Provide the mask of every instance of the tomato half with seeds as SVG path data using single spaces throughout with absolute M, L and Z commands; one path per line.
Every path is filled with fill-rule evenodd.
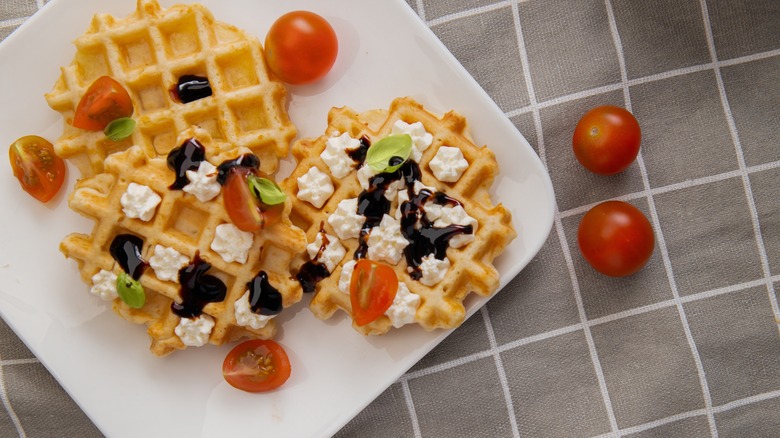
M 382 316 L 392 304 L 398 288 L 398 280 L 395 271 L 388 265 L 366 259 L 361 259 L 355 265 L 350 284 L 350 296 L 353 320 L 359 327 L 368 324 Z
M 613 175 L 625 170 L 636 158 L 640 149 L 641 137 L 641 132 L 639 124 L 633 115 L 626 109 L 614 106 L 600 106 L 589 111 L 581 118 L 576 127 L 573 136 L 573 150 L 577 159 L 584 167 L 593 172 L 602 175 Z
M 133 114 L 132 101 L 128 93 L 120 83 L 108 76 L 103 76 L 93 82 L 82 97 L 76 110 L 72 123 L 73 127 L 94 131 L 104 130 L 109 123 L 119 118 L 128 117 Z
M 222 193 L 224 206 L 233 224 L 241 230 L 251 232 L 259 231 L 272 224 L 279 221 L 284 208 L 284 203 L 272 206 L 263 203 L 251 192 L 248 181 L 249 175 L 254 173 L 253 169 L 242 167 L 235 167 L 230 169 L 226 178 Z
M 274 22 L 267 33 L 265 41 L 265 56 L 270 69 L 284 82 L 291 84 L 305 84 L 317 81 L 322 78 L 330 71 L 336 60 L 338 52 L 338 40 L 334 30 L 327 20 L 317 14 L 307 11 L 293 11 L 283 15 Z
M 57 194 L 63 184 L 66 171 L 66 166 L 64 162 L 55 152 L 51 143 L 42 137 L 31 135 L 18 138 L 9 148 L 9 156 L 14 175 L 18 180 L 25 191 L 42 202 L 47 202 Z
M 224 379 L 232 386 L 238 389 L 249 392 L 263 392 L 276 389 L 287 381 L 291 374 L 291 367 L 289 359 L 283 347 L 274 341 L 270 340 L 251 340 L 243 342 L 232 349 L 225 358 L 222 369 Z
M 652 226 L 646 217 L 639 209 L 628 203 L 620 201 L 606 201 L 595 206 L 586 213 L 581 220 L 578 230 L 578 245 L 583 256 L 592 267 L 603 274 L 610 276 L 619 277 L 630 275 L 640 270 L 649 261 L 654 249 L 654 234 Z

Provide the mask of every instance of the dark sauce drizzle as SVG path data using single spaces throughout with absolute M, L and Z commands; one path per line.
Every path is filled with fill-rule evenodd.
M 183 142 L 182 145 L 170 151 L 167 157 L 167 166 L 174 171 L 176 175 L 175 182 L 168 187 L 172 190 L 180 190 L 190 183 L 186 175 L 186 171 L 197 169 L 201 162 L 205 160 L 205 147 L 195 139 L 191 138 Z
M 258 170 L 260 166 L 260 160 L 255 154 L 244 154 L 232 160 L 229 160 L 222 163 L 217 167 L 218 172 L 217 177 L 217 182 L 221 185 L 225 185 L 229 171 L 233 168 L 248 168 L 254 170 Z
M 329 242 L 325 234 L 323 227 L 324 223 L 320 223 L 320 232 L 322 235 L 322 244 L 319 249 L 316 256 L 302 265 L 299 271 L 296 275 L 296 278 L 301 285 L 304 293 L 310 293 L 314 291 L 317 283 L 331 275 L 324 263 L 319 263 L 319 258 L 325 250 Z
M 249 292 L 249 301 L 252 312 L 263 315 L 275 315 L 280 313 L 283 309 L 282 302 L 282 296 L 280 292 L 270 284 L 267 273 L 261 270 L 247 285 Z
M 176 85 L 171 89 L 171 93 L 174 99 L 186 104 L 212 95 L 212 90 L 208 78 L 194 75 L 182 75 L 179 79 Z
M 363 135 L 359 140 L 360 144 L 357 148 L 352 149 L 348 149 L 344 152 L 356 163 L 358 168 L 362 166 L 364 162 L 369 148 L 371 143 L 367 136 Z
M 141 256 L 142 253 L 143 241 L 140 237 L 129 234 L 120 234 L 114 237 L 110 246 L 109 251 L 113 258 L 120 264 L 121 268 L 135 280 L 139 279 L 148 264 Z
M 180 294 L 182 301 L 181 303 L 172 302 L 171 306 L 172 312 L 183 318 L 193 318 L 201 315 L 205 306 L 210 303 L 215 302 L 220 302 L 225 299 L 227 290 L 226 285 L 218 278 L 212 275 L 205 274 L 211 268 L 211 264 L 201 259 L 199 253 L 196 253 L 194 258 L 191 263 L 179 271 L 179 280 L 181 285 Z

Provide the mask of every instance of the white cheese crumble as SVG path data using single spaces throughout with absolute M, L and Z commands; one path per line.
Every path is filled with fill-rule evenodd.
M 109 271 L 101 269 L 99 272 L 92 276 L 93 285 L 90 289 L 90 293 L 97 296 L 106 301 L 112 300 L 118 297 L 116 284 L 117 280 L 117 275 Z
M 360 145 L 360 141 L 349 136 L 348 132 L 339 136 L 327 138 L 326 147 L 320 155 L 321 159 L 327 164 L 334 177 L 338 178 L 342 178 L 351 172 L 355 164 L 354 160 L 347 154 L 347 150 L 357 149 Z
M 340 291 L 346 294 L 350 295 L 350 290 L 351 278 L 354 271 L 355 266 L 357 262 L 354 260 L 350 260 L 342 266 L 341 274 L 340 275 L 338 285 Z
M 175 334 L 180 338 L 185 345 L 195 347 L 199 347 L 205 345 L 208 341 L 212 330 L 215 324 L 213 318 L 206 314 L 202 314 L 194 318 L 181 318 L 175 330 Z
M 154 215 L 156 207 L 162 200 L 159 195 L 147 186 L 131 182 L 128 186 L 125 192 L 120 199 L 124 214 L 129 218 L 138 218 L 144 221 L 149 221 Z
M 450 206 L 441 206 L 431 203 L 426 203 L 425 209 L 427 218 L 434 222 L 434 227 L 443 228 L 452 225 L 472 225 L 472 234 L 460 234 L 451 238 L 449 242 L 450 247 L 459 248 L 469 243 L 474 240 L 478 225 L 477 220 L 470 216 L 468 214 L 462 206 L 458 205 L 454 207 Z
M 365 216 L 357 214 L 358 198 L 350 198 L 340 201 L 334 213 L 329 216 L 327 221 L 333 228 L 340 239 L 358 238 L 362 227 L 366 220 Z
M 408 134 L 411 136 L 413 142 L 413 146 L 411 158 L 415 161 L 419 162 L 422 156 L 422 153 L 432 144 L 433 138 L 432 134 L 428 133 L 421 122 L 416 122 L 409 124 L 401 120 L 397 120 L 394 124 L 391 131 L 391 135 Z
M 457 147 L 441 146 L 434 157 L 429 163 L 430 168 L 437 179 L 443 182 L 457 182 L 465 170 L 468 168 L 469 164 L 464 157 L 461 150 Z
M 419 307 L 421 301 L 420 296 L 411 292 L 405 283 L 399 282 L 396 294 L 392 304 L 385 313 L 391 321 L 394 328 L 399 328 L 406 324 L 414 322 L 416 312 Z
M 226 223 L 216 227 L 214 239 L 211 243 L 210 248 L 215 251 L 228 263 L 236 261 L 242 264 L 246 262 L 249 250 L 253 243 L 253 233 L 240 230 L 239 228 L 232 224 Z
M 218 172 L 217 167 L 207 161 L 202 161 L 197 170 L 186 170 L 186 176 L 189 182 L 182 190 L 193 195 L 201 202 L 205 202 L 209 201 L 217 196 L 221 190 L 221 186 L 217 181 Z
M 316 167 L 311 167 L 306 173 L 297 179 L 299 189 L 297 195 L 298 199 L 309 202 L 316 208 L 321 208 L 334 192 L 334 187 L 330 178 L 326 173 L 321 171 Z
M 235 318 L 238 325 L 251 327 L 253 329 L 257 330 L 266 326 L 269 320 L 270 320 L 276 315 L 262 315 L 253 312 L 249 301 L 250 293 L 247 289 L 244 295 L 235 302 L 234 309 Z
M 385 214 L 382 219 L 379 226 L 372 229 L 368 238 L 368 258 L 372 260 L 379 261 L 384 260 L 393 265 L 397 265 L 403 254 L 403 250 L 409 243 L 401 233 L 400 222 L 389 215 Z
M 328 271 L 331 273 L 346 254 L 346 250 L 336 237 L 323 232 L 319 232 L 313 243 L 308 244 L 306 248 L 309 256 L 311 260 L 315 260 L 325 265 Z
M 153 269 L 157 278 L 164 281 L 168 281 L 179 282 L 178 276 L 180 269 L 189 264 L 189 258 L 180 253 L 175 249 L 155 244 L 153 256 L 148 260 L 150 265 Z
M 426 286 L 434 286 L 444 279 L 451 265 L 450 260 L 446 257 L 442 260 L 435 258 L 434 254 L 430 254 L 423 257 L 419 267 L 422 275 L 419 281 Z

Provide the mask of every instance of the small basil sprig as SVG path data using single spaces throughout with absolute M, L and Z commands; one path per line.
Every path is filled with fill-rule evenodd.
M 112 141 L 120 141 L 130 136 L 135 128 L 136 124 L 135 120 L 129 117 L 123 117 L 114 120 L 109 123 L 104 130 L 104 134 Z
M 122 272 L 117 277 L 117 292 L 120 298 L 124 302 L 131 308 L 142 308 L 145 302 L 145 293 L 142 285 L 136 280 L 126 273 Z
M 276 183 L 269 179 L 250 174 L 248 177 L 248 182 L 250 190 L 257 198 L 267 205 L 277 205 L 282 203 L 286 200 L 286 195 Z
M 411 136 L 407 134 L 399 134 L 386 137 L 373 144 L 367 151 L 365 162 L 373 169 L 378 172 L 395 172 L 408 159 L 411 154 L 413 145 Z

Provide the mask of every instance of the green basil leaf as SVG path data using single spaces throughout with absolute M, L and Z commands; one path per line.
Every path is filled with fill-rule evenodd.
M 378 172 L 395 172 L 407 160 L 411 154 L 413 145 L 411 136 L 407 134 L 399 134 L 386 137 L 373 144 L 367 151 L 365 163 Z
M 286 200 L 286 195 L 278 185 L 270 179 L 259 177 L 255 175 L 249 175 L 248 182 L 250 189 L 255 196 L 266 205 L 277 205 L 282 203 Z
M 145 302 L 145 293 L 142 285 L 136 280 L 126 273 L 122 272 L 117 277 L 117 292 L 120 298 L 124 302 L 131 308 L 142 308 Z
M 135 120 L 129 117 L 123 117 L 114 120 L 108 124 L 104 130 L 105 135 L 112 141 L 120 141 L 130 136 L 134 130 L 136 125 Z

